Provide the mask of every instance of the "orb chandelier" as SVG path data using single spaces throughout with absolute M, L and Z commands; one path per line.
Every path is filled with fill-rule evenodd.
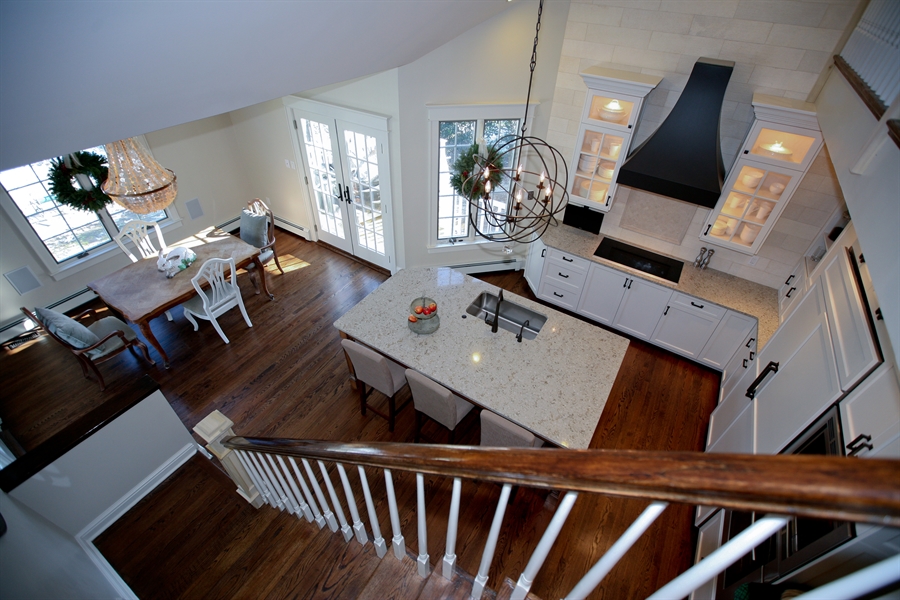
M 464 194 L 469 203 L 469 222 L 479 235 L 492 241 L 529 243 L 541 237 L 549 226 L 559 224 L 558 216 L 565 209 L 568 199 L 568 168 L 560 152 L 541 138 L 525 135 L 538 42 L 543 4 L 540 0 L 530 67 L 530 72 L 525 111 L 520 134 L 507 138 L 488 148 L 480 148 L 474 157 L 475 165 L 461 186 L 470 193 Z
M 109 170 L 108 177 L 101 187 L 102 191 L 118 204 L 135 214 L 147 214 L 164 209 L 173 202 L 177 194 L 176 175 L 170 170 L 164 168 L 152 158 L 137 139 L 130 138 L 105 145 Z

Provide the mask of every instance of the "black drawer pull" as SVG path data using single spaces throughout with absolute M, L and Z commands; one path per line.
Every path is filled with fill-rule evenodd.
M 631 288 L 631 284 L 632 284 L 634 280 L 632 279 L 631 278 L 628 282 L 627 288 L 630 290 Z
M 848 456 L 855 456 L 864 449 L 873 450 L 874 448 L 872 444 L 866 443 L 871 441 L 871 436 L 865 434 L 861 434 L 845 446 L 849 451 Z
M 754 360 L 755 354 L 755 352 L 751 351 L 749 355 L 749 358 L 751 361 Z
M 696 307 L 702 310 L 704 307 L 705 306 L 701 304 L 697 304 L 692 301 L 691 300 L 690 304 L 695 307 Z
M 558 272 L 558 275 L 563 278 L 569 278 L 569 275 L 565 275 L 560 272 Z
M 663 315 L 666 316 L 670 307 L 671 306 L 667 306 L 667 307 L 664 312 Z
M 743 368 L 748 368 L 748 359 L 744 358 L 746 359 L 743 359 Z
M 745 395 L 750 399 L 754 399 L 757 390 L 765 378 L 770 372 L 777 373 L 780 364 L 771 360 L 768 365 L 761 372 L 748 388 Z
M 562 256 L 561 259 L 567 262 L 574 262 L 574 259 L 570 259 L 565 257 L 566 256 Z
M 792 293 L 792 292 L 796 290 L 796 287 L 791 287 L 787 293 L 786 294 L 786 298 L 790 298 Z
M 795 276 L 795 274 L 791 274 L 785 282 L 784 285 L 789 285 L 792 280 Z
M 623 288 L 626 288 L 628 285 L 628 278 L 625 278 L 624 282 L 623 283 Z
M 748 348 L 750 347 L 753 341 L 755 341 L 756 338 L 750 338 L 747 343 L 746 346 Z
M 544 258 L 546 255 L 546 249 L 545 247 L 542 251 L 541 258 Z
M 560 297 L 558 298 L 562 298 L 565 296 L 554 291 L 553 294 L 555 296 Z

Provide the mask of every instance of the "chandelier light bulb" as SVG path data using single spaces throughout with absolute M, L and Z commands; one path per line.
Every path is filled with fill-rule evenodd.
M 485 196 L 486 198 L 490 194 L 491 188 L 491 182 L 490 180 L 486 180 L 484 186 Z

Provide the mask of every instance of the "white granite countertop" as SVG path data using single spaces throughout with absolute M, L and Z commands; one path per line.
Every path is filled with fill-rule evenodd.
M 579 257 L 594 261 L 652 282 L 745 314 L 758 320 L 758 349 L 762 348 L 778 327 L 778 293 L 775 289 L 709 268 L 703 270 L 695 269 L 690 261 L 685 263 L 679 282 L 675 283 L 593 255 L 604 236 L 594 234 L 569 226 L 561 225 L 556 227 L 549 227 L 542 237 L 542 241 L 548 246 Z M 682 260 L 675 257 L 668 257 L 677 260 Z
M 516 303 L 547 316 L 547 321 L 535 339 L 517 342 L 515 334 L 501 329 L 496 334 L 481 320 L 466 314 L 466 307 L 483 291 L 497 294 L 498 288 L 448 268 L 402 269 L 334 323 L 337 329 L 400 363 L 423 373 L 477 404 L 505 417 L 553 443 L 575 449 L 587 448 L 593 435 L 629 344 L 627 339 L 511 293 L 504 292 L 504 300 Z M 439 329 L 431 335 L 417 335 L 407 325 L 410 302 L 423 295 L 433 298 L 438 305 Z

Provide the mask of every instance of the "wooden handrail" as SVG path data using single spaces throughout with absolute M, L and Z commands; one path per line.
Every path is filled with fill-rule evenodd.
M 878 97 L 872 89 L 847 62 L 841 55 L 835 55 L 833 58 L 835 66 L 844 77 L 876 119 L 880 120 L 887 108 L 883 101 Z
M 235 436 L 221 442 L 227 448 L 390 469 L 543 488 L 601 493 L 615 496 L 723 507 L 741 510 L 863 522 L 900 527 L 900 460 L 864 459 L 799 455 L 750 455 L 635 451 L 504 448 L 388 443 L 349 443 L 271 438 L 250 438 Z

